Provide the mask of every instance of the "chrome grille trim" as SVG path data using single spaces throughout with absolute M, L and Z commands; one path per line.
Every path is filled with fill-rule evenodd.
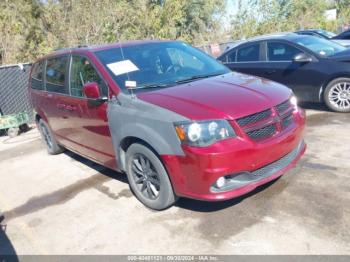
M 282 130 L 283 130 L 293 123 L 294 121 L 293 115 L 291 114 L 286 117 L 284 118 L 283 119 L 281 123 Z

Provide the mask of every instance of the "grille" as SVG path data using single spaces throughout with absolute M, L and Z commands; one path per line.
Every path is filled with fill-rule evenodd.
M 284 112 L 289 108 L 291 107 L 290 101 L 288 100 L 276 106 L 276 108 L 279 114 L 283 113 Z
M 254 176 L 265 176 L 263 177 L 269 176 L 281 170 L 289 165 L 296 157 L 304 145 L 304 144 L 303 140 L 295 149 L 288 154 L 276 161 L 266 166 L 251 172 Z
M 286 117 L 282 120 L 281 125 L 282 129 L 285 129 L 286 128 L 292 123 L 294 119 L 293 120 L 293 115 L 290 115 Z
M 265 127 L 255 130 L 248 132 L 247 135 L 251 138 L 255 140 L 258 140 L 272 136 L 276 131 L 276 128 L 274 124 L 272 124 Z
M 241 118 L 237 119 L 237 123 L 241 126 L 247 126 L 245 125 L 256 123 L 264 119 L 268 118 L 271 114 L 271 109 L 267 109 L 267 110 L 257 113 Z

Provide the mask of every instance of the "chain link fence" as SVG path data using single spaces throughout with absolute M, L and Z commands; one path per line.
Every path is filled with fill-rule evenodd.
M 33 110 L 29 100 L 28 88 L 28 82 L 31 64 L 20 64 L 16 65 L 0 66 L 0 112 L 2 115 L 17 114 L 21 112 L 27 112 L 29 115 L 31 124 L 34 120 L 33 115 Z

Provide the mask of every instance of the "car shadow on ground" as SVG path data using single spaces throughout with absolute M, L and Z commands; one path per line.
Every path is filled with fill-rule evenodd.
M 276 182 L 279 178 L 270 182 L 261 186 L 250 192 L 244 195 L 230 200 L 210 202 L 186 198 L 181 197 L 174 206 L 181 208 L 186 209 L 197 212 L 212 212 L 228 208 L 238 204 L 244 200 L 264 190 L 269 187 Z M 74 153 L 70 151 L 66 150 L 65 154 L 71 158 L 95 170 L 101 174 L 124 183 L 128 184 L 127 175 L 107 168 L 83 157 Z
M 127 176 L 124 174 L 108 168 L 103 166 L 73 152 L 65 149 L 64 154 L 68 156 L 74 160 L 79 162 L 95 170 L 99 173 L 113 179 L 115 179 L 121 182 L 129 184 L 128 183 Z

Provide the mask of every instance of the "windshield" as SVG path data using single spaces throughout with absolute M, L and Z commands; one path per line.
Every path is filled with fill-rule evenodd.
M 317 30 L 318 33 L 327 37 L 327 38 L 331 38 L 335 36 L 336 36 L 336 34 L 332 32 L 324 30 Z
M 201 78 L 228 73 L 230 70 L 212 58 L 201 51 L 186 44 L 181 42 L 157 42 L 124 47 L 122 49 L 118 47 L 96 52 L 96 55 L 103 64 L 120 88 L 124 90 L 128 87 L 138 88 L 163 87 L 174 85 L 179 82 L 192 81 Z
M 321 56 L 326 57 L 334 55 L 347 49 L 343 46 L 339 44 L 332 41 L 315 37 L 311 36 L 306 36 L 304 37 L 296 38 L 292 40 L 296 43 L 301 45 L 309 49 L 315 53 Z

